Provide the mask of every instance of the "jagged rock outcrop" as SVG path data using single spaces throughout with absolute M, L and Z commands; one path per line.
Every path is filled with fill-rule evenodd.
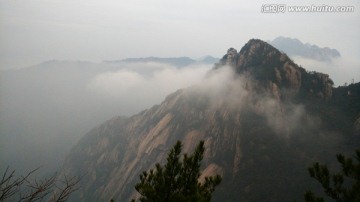
M 341 121 L 346 116 L 352 126 L 356 120 L 352 113 L 337 104 L 343 99 L 352 104 L 360 101 L 359 97 L 342 97 L 343 90 L 336 90 L 333 99 L 331 83 L 327 75 L 319 73 L 309 73 L 291 61 L 287 56 L 261 40 L 251 40 L 238 52 L 232 47 L 210 73 L 199 85 L 180 90 L 168 96 L 162 103 L 129 118 L 120 117 L 112 119 L 89 132 L 68 155 L 61 173 L 84 176 L 81 182 L 82 189 L 74 195 L 74 201 L 108 201 L 112 198 L 125 201 L 133 197 L 135 192 L 134 186 L 140 173 L 151 168 L 158 162 L 163 162 L 168 151 L 177 140 L 183 141 L 185 152 L 190 152 L 200 140 L 204 140 L 206 149 L 202 168 L 204 174 L 222 174 L 223 183 L 215 193 L 214 201 L 282 201 L 301 198 L 311 179 L 307 177 L 307 166 L 315 160 L 328 160 L 334 158 L 335 153 L 352 150 L 355 146 L 344 147 L 360 137 L 351 135 L 354 128 L 343 127 Z M 360 106 L 352 109 L 359 112 Z
M 220 68 L 224 66 L 230 66 L 234 67 L 237 65 L 234 62 L 237 56 L 237 50 L 233 48 L 229 48 L 227 51 L 227 52 L 219 62 L 220 63 L 216 63 L 214 69 L 216 69 Z

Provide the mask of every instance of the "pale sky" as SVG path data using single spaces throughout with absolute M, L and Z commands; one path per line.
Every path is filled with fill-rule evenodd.
M 360 54 L 360 1 L 356 0 L 332 1 L 334 0 L 312 1 L 281 1 L 273 0 L 269 1 L 209 0 L 183 0 L 179 1 L 165 0 L 101 0 L 0 0 L 0 69 L 19 68 L 37 64 L 51 59 L 64 60 L 76 60 L 98 62 L 105 60 L 115 60 L 130 57 L 146 57 L 150 56 L 167 57 L 174 57 L 187 56 L 195 58 L 210 55 L 217 57 L 222 57 L 228 48 L 233 47 L 239 50 L 250 38 L 259 38 L 265 40 L 271 40 L 278 36 L 297 38 L 304 42 L 338 49 L 343 55 L 356 59 Z M 291 13 L 287 11 L 283 13 L 262 13 L 261 9 L 264 4 L 284 3 L 288 6 L 309 6 L 313 5 L 346 6 L 354 6 L 355 12 L 339 13 Z

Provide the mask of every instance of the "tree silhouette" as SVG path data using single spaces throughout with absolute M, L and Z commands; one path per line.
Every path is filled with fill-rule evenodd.
M 321 185 L 326 195 L 338 202 L 360 202 L 360 150 L 356 151 L 355 161 L 351 158 L 347 158 L 340 154 L 337 155 L 337 159 L 340 164 L 342 169 L 341 173 L 331 174 L 327 166 L 316 163 L 308 169 L 311 177 L 316 179 Z M 322 197 L 318 197 L 311 191 L 307 191 L 304 197 L 306 202 L 324 202 L 324 199 Z
M 201 175 L 200 169 L 201 163 L 205 149 L 204 148 L 204 143 L 202 140 L 191 155 L 184 154 L 181 162 L 180 156 L 182 148 L 182 144 L 179 140 L 168 154 L 167 163 L 163 166 L 156 164 L 155 168 L 148 171 L 144 171 L 140 176 L 140 182 L 135 185 L 135 189 L 142 195 L 136 200 L 143 202 L 148 202 L 153 201 L 159 202 L 192 201 L 210 201 L 216 186 L 219 185 L 222 179 L 219 175 L 209 177 L 205 177 L 204 182 L 199 182 L 199 178 Z M 134 198 L 132 201 L 136 201 Z
M 78 184 L 81 178 L 75 177 L 68 177 L 64 174 L 63 179 L 57 178 L 56 174 L 52 175 L 51 177 L 39 180 L 35 178 L 36 179 L 31 179 L 32 175 L 39 169 L 32 170 L 24 176 L 19 177 L 15 177 L 15 170 L 9 171 L 9 168 L 7 168 L 4 173 L 1 179 L 0 184 L 0 202 L 5 201 L 23 201 L 30 202 L 39 201 L 62 202 L 66 201 L 72 193 L 78 189 Z

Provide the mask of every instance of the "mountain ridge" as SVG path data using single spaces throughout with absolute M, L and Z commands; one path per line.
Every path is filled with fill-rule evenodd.
M 179 68 L 187 66 L 194 64 L 201 63 L 207 64 L 211 64 L 215 63 L 218 59 L 214 57 L 210 56 L 207 56 L 203 58 L 198 59 L 194 59 L 189 57 L 152 57 L 132 58 L 127 58 L 120 60 L 106 60 L 102 62 L 114 64 L 119 63 L 146 63 L 151 62 L 168 64 L 173 65 Z
M 156 63 L 172 65 L 178 68 L 187 67 L 185 66 L 200 64 L 212 64 L 216 63 L 219 59 L 215 57 L 209 55 L 204 57 L 196 59 L 189 57 L 185 56 L 181 57 L 141 57 L 127 58 L 119 60 L 104 60 L 101 62 L 95 62 L 83 60 L 63 60 L 55 59 L 47 60 L 37 64 L 26 67 L 13 69 L 8 69 L 0 70 L 1 72 L 18 71 L 27 70 L 37 68 L 49 69 L 50 68 L 56 68 L 61 65 L 67 65 L 72 66 L 76 68 L 84 68 L 89 67 L 95 68 L 103 64 L 114 65 L 118 64 L 145 63 Z M 113 69 L 110 66 L 109 69 Z

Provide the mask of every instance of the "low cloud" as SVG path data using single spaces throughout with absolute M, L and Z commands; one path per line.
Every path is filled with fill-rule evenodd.
M 150 107 L 155 104 L 159 104 L 167 95 L 181 88 L 185 88 L 200 82 L 206 73 L 211 69 L 211 65 L 195 65 L 179 68 L 170 65 L 155 63 L 136 63 L 134 64 L 128 65 L 120 70 L 116 71 L 109 71 L 98 74 L 88 83 L 87 90 L 97 95 L 107 97 L 111 99 L 126 103 L 127 107 L 136 108 L 139 110 Z
M 205 96 L 209 99 L 211 107 L 215 108 L 225 104 L 230 108 L 236 109 L 241 106 L 246 102 L 245 100 L 248 96 L 249 92 L 246 88 L 247 84 L 249 83 L 245 77 L 236 73 L 232 68 L 228 66 L 223 67 L 212 71 L 207 73 L 200 83 L 189 90 L 189 93 L 196 94 L 193 96 Z
M 259 86 L 245 75 L 239 75 L 235 73 L 231 67 L 225 67 L 211 71 L 200 84 L 192 88 L 191 94 L 195 96 L 206 96 L 207 100 L 212 108 L 215 110 L 223 109 L 224 110 L 230 110 L 233 112 L 245 110 L 250 110 L 256 114 L 265 118 L 268 127 L 281 137 L 288 138 L 300 130 L 312 130 L 319 127 L 321 123 L 319 119 L 309 114 L 304 105 L 290 102 L 291 101 L 284 102 L 271 95 L 271 93 L 259 92 Z
M 184 88 L 201 81 L 207 71 L 211 70 L 211 65 L 196 64 L 181 68 L 159 63 L 117 63 L 113 64 L 105 63 L 96 64 L 92 63 L 61 61 L 51 61 L 26 69 L 0 72 L 0 148 L 0 172 L 8 166 L 16 168 L 19 173 L 26 172 L 39 166 L 43 166 L 45 170 L 51 173 L 59 168 L 65 156 L 73 145 L 90 130 L 107 120 L 115 116 L 130 116 L 163 101 L 166 96 L 180 88 Z

